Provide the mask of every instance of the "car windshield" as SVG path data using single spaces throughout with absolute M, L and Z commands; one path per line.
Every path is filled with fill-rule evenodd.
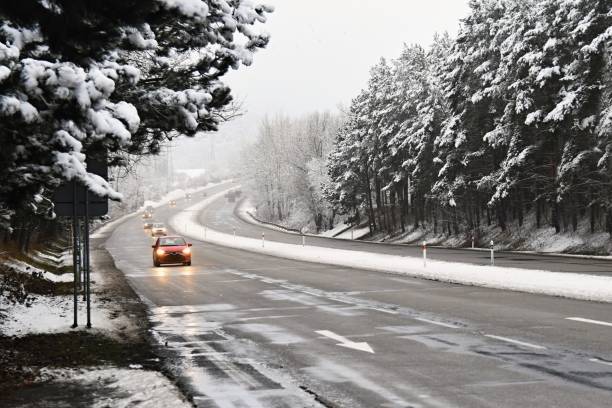
M 164 224 L 160 223 L 156 223 L 152 225 L 156 228 L 163 228 L 164 226 Z
M 167 237 L 159 240 L 159 245 L 162 246 L 182 246 L 186 245 L 185 241 L 183 238 L 179 237 Z

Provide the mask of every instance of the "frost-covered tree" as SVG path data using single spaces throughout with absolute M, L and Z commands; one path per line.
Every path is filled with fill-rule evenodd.
M 0 216 L 6 220 L 14 209 L 24 205 L 34 207 L 43 200 L 44 192 L 55 188 L 64 181 L 76 179 L 96 193 L 115 199 L 120 197 L 107 182 L 87 172 L 87 158 L 107 151 L 112 165 L 121 165 L 122 152 L 136 154 L 157 153 L 163 141 L 175 136 L 216 129 L 232 99 L 229 88 L 220 80 L 229 69 L 252 63 L 253 52 L 267 44 L 269 37 L 258 29 L 272 8 L 243 0 L 109 0 L 105 1 L 37 0 L 8 1 L 0 3 L 0 171 L 4 176 L 0 188 Z
M 328 183 L 327 172 L 327 157 L 332 146 L 340 120 L 337 114 L 326 113 L 313 113 L 296 119 L 280 116 L 263 120 L 254 144 L 245 148 L 243 155 L 244 169 L 243 177 L 250 191 L 259 217 L 271 222 L 278 222 L 288 227 L 300 229 L 306 227 L 317 231 L 329 228 L 335 217 L 335 211 L 323 195 L 323 190 Z
M 346 212 L 351 208 L 366 207 L 370 209 L 370 224 L 378 231 L 395 229 L 396 201 L 400 202 L 400 225 L 402 233 L 408 218 L 417 227 L 437 229 L 440 225 L 446 233 L 477 232 L 485 220 L 489 226 L 497 225 L 502 230 L 515 221 L 521 227 L 527 214 L 533 214 L 538 227 L 547 223 L 559 231 L 577 228 L 579 219 L 590 218 L 591 230 L 604 229 L 612 233 L 612 52 L 612 7 L 607 0 L 471 0 L 471 14 L 462 21 L 458 36 L 454 41 L 440 35 L 428 50 L 408 45 L 397 60 L 373 67 L 368 86 L 353 103 L 350 116 L 338 136 L 329 169 L 332 183 L 327 195 L 339 209 Z

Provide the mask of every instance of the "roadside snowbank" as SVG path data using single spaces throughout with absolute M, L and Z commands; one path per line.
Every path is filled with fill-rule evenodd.
M 154 208 L 158 208 L 169 203 L 170 201 L 185 198 L 186 193 L 197 194 L 218 186 L 233 182 L 233 180 L 226 180 L 216 183 L 209 183 L 205 186 L 186 190 L 180 189 L 174 190 L 168 193 L 158 200 L 154 201 L 146 201 L 143 206 L 136 211 L 125 215 L 117 219 L 103 225 L 90 235 L 90 238 L 95 239 L 104 237 L 118 225 L 124 222 L 128 219 L 135 216 L 140 212 L 142 212 L 148 205 Z
M 236 209 L 236 214 L 242 219 L 246 222 L 252 224 L 261 226 L 268 229 L 287 233 L 300 235 L 299 231 L 278 225 L 272 223 L 264 222 L 256 218 L 256 209 L 247 198 L 240 203 Z
M 350 228 L 339 234 L 334 237 L 334 238 L 339 239 L 346 239 L 350 240 L 355 239 L 359 239 L 369 234 L 370 232 L 370 228 L 366 226 L 367 227 L 356 228 L 352 229 Z
M 0 304 L 0 312 L 6 315 L 0 328 L 0 334 L 7 336 L 22 336 L 32 334 L 66 332 L 71 330 L 73 311 L 73 296 L 36 296 L 35 301 L 29 306 L 18 304 Z M 93 331 L 110 332 L 126 326 L 130 323 L 126 317 L 119 315 L 111 320 L 111 312 L 106 302 L 101 302 L 96 295 L 92 293 L 91 319 L 95 329 L 89 329 Z M 78 315 L 81 329 L 85 328 L 86 316 L 85 302 L 80 301 L 83 296 L 79 296 L 78 308 Z
M 261 226 L 265 228 L 282 232 L 293 234 L 302 235 L 301 233 L 295 230 L 275 224 L 261 221 L 254 215 L 256 213 L 256 209 L 247 198 L 240 203 L 236 209 L 237 215 L 245 221 L 252 224 Z M 369 234 L 370 232 L 369 227 L 354 228 L 349 225 L 344 224 L 340 224 L 331 230 L 325 231 L 319 234 L 311 233 L 307 233 L 303 235 L 318 237 L 323 237 L 341 239 L 359 239 Z
M 592 275 L 484 266 L 436 261 L 429 260 L 425 268 L 422 259 L 367 252 L 295 245 L 268 241 L 263 246 L 261 240 L 242 237 L 237 237 L 209 229 L 205 230 L 197 221 L 199 212 L 216 200 L 224 196 L 225 190 L 199 203 L 189 207 L 171 219 L 170 224 L 178 232 L 192 238 L 220 245 L 283 258 L 334 265 L 396 273 L 432 280 L 469 285 L 595 301 L 612 302 L 612 278 Z
M 30 253 L 30 256 L 35 260 L 44 263 L 52 263 L 55 267 L 60 268 L 72 265 L 72 256 L 71 251 L 67 250 L 63 251 L 60 253 L 54 254 L 37 250 L 35 250 Z
M 31 275 L 34 273 L 40 274 L 42 278 L 50 281 L 55 283 L 66 282 L 73 282 L 73 274 L 66 274 L 58 275 L 35 267 L 25 262 L 15 259 L 9 259 L 1 262 L 11 268 L 20 273 Z
M 90 384 L 99 387 L 101 384 L 104 388 L 104 395 L 97 395 L 96 401 L 90 406 L 93 408 L 102 408 L 109 407 L 124 408 L 137 406 L 143 408 L 174 407 L 192 407 L 179 393 L 177 388 L 165 377 L 159 372 L 147 370 L 120 368 L 102 368 L 92 367 L 85 369 L 44 369 L 42 373 L 43 377 L 52 378 L 55 383 L 78 383 L 86 386 Z

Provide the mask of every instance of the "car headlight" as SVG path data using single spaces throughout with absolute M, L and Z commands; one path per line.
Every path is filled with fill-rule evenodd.
M 182 252 L 182 253 L 186 255 L 190 255 L 191 253 L 191 248 L 187 247 L 183 249 Z
M 164 250 L 160 248 L 159 247 L 156 251 L 156 254 L 160 256 L 165 254 L 165 250 Z

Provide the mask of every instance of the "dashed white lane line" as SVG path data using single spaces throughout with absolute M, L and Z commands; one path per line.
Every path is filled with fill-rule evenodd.
M 612 366 L 612 362 L 607 361 L 596 358 L 590 358 L 589 361 L 605 365 L 610 366 Z
M 459 329 L 459 327 L 458 326 L 442 322 L 430 320 L 425 318 L 415 317 L 414 319 L 419 321 L 428 323 L 444 327 L 449 328 L 455 329 Z
M 567 320 L 576 321 L 578 322 L 587 323 L 605 326 L 612 327 L 612 323 L 608 322 L 601 321 L 588 319 L 577 317 L 569 317 L 565 319 Z
M 398 314 L 398 312 L 393 310 L 389 310 L 381 308 L 374 307 L 370 307 L 369 309 L 385 313 L 389 314 L 393 314 L 394 315 Z
M 492 335 L 485 335 L 485 337 L 486 337 L 514 344 L 523 346 L 535 349 L 539 349 L 541 350 L 546 349 L 546 347 L 521 341 L 516 340 L 504 337 Z

